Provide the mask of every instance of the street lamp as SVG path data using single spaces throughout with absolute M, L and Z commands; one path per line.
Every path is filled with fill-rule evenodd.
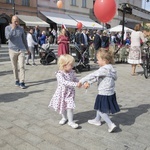
M 12 1 L 13 7 L 12 6 L 13 11 L 13 15 L 15 15 L 15 0 Z
M 123 14 L 122 25 L 122 37 L 121 38 L 122 42 L 122 46 L 124 43 L 124 31 L 125 19 L 125 15 L 126 13 L 131 14 L 132 14 L 132 6 L 131 8 L 130 4 L 126 3 L 123 3 L 119 5 L 122 7 L 120 7 Z

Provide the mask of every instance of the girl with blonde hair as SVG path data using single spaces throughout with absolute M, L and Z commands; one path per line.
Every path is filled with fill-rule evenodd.
M 97 54 L 97 62 L 99 65 L 101 67 L 97 70 L 81 79 L 79 82 L 84 85 L 85 88 L 88 88 L 92 83 L 97 82 L 98 88 L 98 93 L 96 97 L 94 108 L 96 111 L 96 116 L 94 119 L 90 120 L 88 120 L 88 123 L 91 124 L 98 126 L 102 125 L 101 124 L 101 118 L 107 123 L 108 127 L 108 132 L 112 132 L 116 129 L 116 125 L 111 121 L 108 115 L 109 113 L 113 114 L 120 111 L 116 98 L 115 87 L 115 82 L 117 79 L 117 74 L 112 65 L 114 63 L 114 59 L 113 54 L 111 51 L 107 51 L 104 49 L 100 49 Z
M 76 77 L 73 70 L 72 69 L 75 61 L 73 57 L 71 55 L 67 54 L 63 55 L 61 55 L 58 60 L 58 65 L 59 69 L 56 73 L 57 82 L 58 82 L 57 88 L 50 102 L 49 107 L 51 107 L 55 109 L 53 110 L 60 112 L 58 113 L 62 115 L 62 119 L 59 122 L 60 125 L 62 125 L 66 123 L 68 120 L 68 125 L 72 127 L 73 128 L 78 128 L 78 124 L 76 124 L 73 120 L 73 111 L 75 107 L 75 101 L 74 103 L 75 95 L 75 87 L 79 87 L 82 85 L 77 82 L 79 81 Z

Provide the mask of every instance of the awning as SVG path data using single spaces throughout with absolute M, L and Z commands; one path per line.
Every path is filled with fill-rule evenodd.
M 19 19 L 23 21 L 26 25 L 27 26 L 36 26 L 37 25 L 41 27 L 50 27 L 50 25 L 44 21 L 39 18 L 40 17 L 35 16 L 31 16 L 21 15 L 17 15 Z
M 59 26 L 64 25 L 67 27 L 76 28 L 77 24 L 77 22 L 68 15 L 67 14 L 55 13 L 49 12 L 45 12 L 41 11 L 42 14 L 46 17 L 54 22 Z
M 97 23 L 93 20 L 91 19 L 87 16 L 82 16 L 69 14 L 70 17 L 74 19 L 78 22 L 80 22 L 86 27 L 90 29 L 95 29 L 93 28 L 99 29 L 103 29 L 105 28 L 101 25 Z

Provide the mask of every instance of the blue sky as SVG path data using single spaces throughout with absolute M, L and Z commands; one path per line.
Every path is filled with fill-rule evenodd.
M 149 10 L 147 11 L 150 11 L 150 1 L 148 2 L 145 1 L 147 0 L 143 0 L 143 7 L 142 5 L 143 9 Z

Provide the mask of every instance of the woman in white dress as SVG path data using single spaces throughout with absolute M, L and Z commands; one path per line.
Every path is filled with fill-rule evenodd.
M 142 63 L 141 54 L 141 41 L 144 42 L 145 42 L 144 34 L 140 31 L 140 28 L 141 26 L 142 25 L 138 24 L 134 27 L 135 32 L 134 30 L 131 34 L 131 47 L 129 52 L 128 63 L 132 65 L 132 70 L 131 75 L 135 76 L 136 75 L 138 74 L 134 71 L 136 71 L 136 67 L 137 65 Z

